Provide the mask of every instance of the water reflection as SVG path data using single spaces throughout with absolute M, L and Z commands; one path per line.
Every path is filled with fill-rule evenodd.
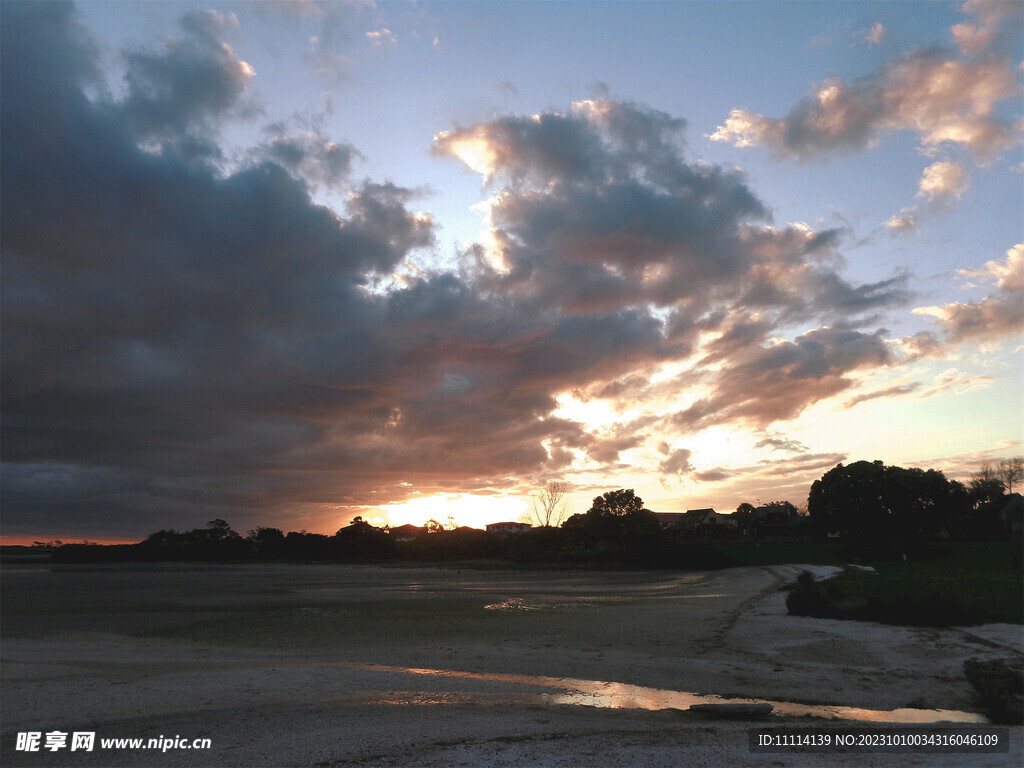
M 675 709 L 685 710 L 697 704 L 766 703 L 773 705 L 773 716 L 813 717 L 864 722 L 922 724 L 946 722 L 987 724 L 987 719 L 979 714 L 952 710 L 899 708 L 894 710 L 883 710 L 827 705 L 812 705 L 752 698 L 729 698 L 652 688 L 613 682 L 498 673 L 483 673 L 354 663 L 341 666 L 381 672 L 425 676 L 441 679 L 469 679 L 526 685 L 550 689 L 555 692 L 525 694 L 454 692 L 435 693 L 391 691 L 374 700 L 379 703 L 407 705 L 465 703 L 489 704 L 527 701 L 546 704 L 653 710 Z

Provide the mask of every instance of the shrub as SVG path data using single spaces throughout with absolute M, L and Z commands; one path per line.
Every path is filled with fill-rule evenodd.
M 831 590 L 827 590 L 817 583 L 813 574 L 805 570 L 800 573 L 797 579 L 797 585 L 787 597 L 786 602 L 789 615 L 808 616 L 818 618 L 830 618 L 836 616 L 831 604 L 836 595 Z
M 982 710 L 994 724 L 1024 724 L 1024 669 L 1020 660 L 986 660 L 970 659 L 965 662 L 963 667 L 965 675 L 975 691 L 977 700 Z

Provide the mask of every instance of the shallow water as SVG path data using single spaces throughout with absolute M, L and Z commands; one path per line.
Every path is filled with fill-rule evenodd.
M 447 704 L 458 703 L 494 704 L 516 700 L 546 704 L 654 710 L 673 709 L 685 710 L 699 704 L 740 703 L 770 703 L 773 707 L 772 716 L 806 716 L 860 722 L 922 724 L 946 722 L 987 724 L 987 719 L 980 714 L 951 710 L 937 710 L 902 708 L 893 710 L 878 710 L 830 705 L 812 705 L 761 699 L 731 698 L 652 688 L 621 683 L 564 678 L 496 673 L 485 673 L 349 663 L 344 662 L 341 666 L 385 673 L 400 673 L 442 679 L 472 679 L 520 684 L 561 690 L 555 693 L 507 694 L 460 692 L 427 693 L 389 691 L 371 699 L 375 703 L 401 705 Z

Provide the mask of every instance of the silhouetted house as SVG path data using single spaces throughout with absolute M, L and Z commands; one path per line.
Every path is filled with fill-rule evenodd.
M 757 541 L 769 543 L 785 543 L 810 541 L 812 537 L 812 525 L 809 517 L 801 516 L 795 506 L 787 502 L 772 504 L 755 508 L 751 516 Z
M 399 526 L 390 528 L 389 533 L 394 541 L 399 542 L 412 541 L 427 533 L 426 527 L 422 526 L 416 526 L 409 524 Z
M 661 525 L 662 529 L 668 529 L 680 526 L 685 517 L 685 513 L 655 513 L 656 517 Z
M 712 508 L 689 510 L 683 514 L 678 526 L 684 532 L 696 535 L 710 535 L 714 536 L 734 534 L 738 532 L 736 521 L 729 515 L 718 513 Z
M 532 527 L 530 523 L 516 522 L 500 522 L 485 525 L 487 533 L 496 533 L 502 535 L 511 535 L 523 533 Z
M 1018 493 L 1014 493 L 1009 497 L 1009 501 L 999 510 L 999 519 L 1008 535 L 1012 538 L 1020 538 L 1024 532 L 1024 496 Z
M 781 504 L 774 504 L 756 507 L 751 516 L 755 522 L 763 524 L 774 524 L 785 523 L 798 516 L 798 511 L 792 504 L 786 503 Z

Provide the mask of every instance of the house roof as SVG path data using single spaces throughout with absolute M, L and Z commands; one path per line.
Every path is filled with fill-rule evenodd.
M 665 513 L 655 512 L 656 517 L 662 522 L 671 523 L 684 519 L 686 513 Z
M 427 530 L 425 526 L 417 526 L 410 524 L 402 524 L 404 525 L 389 528 L 389 534 L 397 538 L 414 538 L 420 535 L 426 534 Z

